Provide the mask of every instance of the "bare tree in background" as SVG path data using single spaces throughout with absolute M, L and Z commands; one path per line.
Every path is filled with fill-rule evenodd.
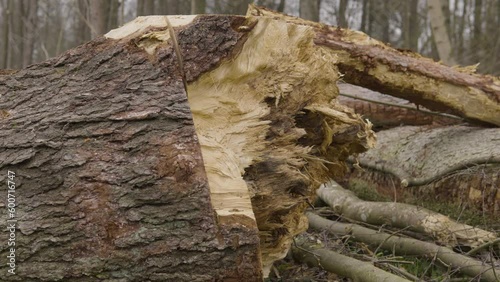
M 418 2 L 418 0 L 409 0 L 404 2 L 402 6 L 403 10 L 402 15 L 403 13 L 403 26 L 402 30 L 403 34 L 403 48 L 409 49 L 418 52 L 418 39 L 420 34 L 419 27 Z
M 10 10 L 12 6 L 12 0 L 2 0 L 1 2 L 2 6 L 3 14 L 2 12 L 3 22 L 3 30 L 2 28 L 3 35 L 2 37 L 3 41 L 1 53 L 1 68 L 5 69 L 10 67 L 8 62 L 10 46 L 9 47 L 10 35 L 10 29 L 9 25 L 10 21 Z
M 389 31 L 390 26 L 389 23 L 389 13 L 388 8 L 392 1 L 384 0 L 370 0 L 370 6 L 368 20 L 368 34 L 384 42 L 390 42 Z
M 23 9 L 24 9 L 23 14 L 24 32 L 23 30 L 24 37 L 22 66 L 25 67 L 31 64 L 33 59 L 34 46 L 36 33 L 37 12 L 38 8 L 38 0 L 26 0 Z
M 159 14 L 163 15 L 208 13 L 229 14 L 245 14 L 249 3 L 252 3 L 283 12 L 286 8 L 286 12 L 319 22 L 321 16 L 325 22 L 343 27 L 349 27 L 360 30 L 375 38 L 400 48 L 410 49 L 436 59 L 440 58 L 448 63 L 452 60 L 461 65 L 471 65 L 480 63 L 477 71 L 500 75 L 500 0 L 429 0 L 438 3 L 435 7 L 441 7 L 441 16 L 432 16 L 432 11 L 428 7 L 425 0 L 409 0 L 405 1 L 385 0 L 330 0 L 323 3 L 319 0 L 298 0 L 293 1 L 277 0 L 108 0 L 73 0 L 69 1 L 51 0 L 0 0 L 0 68 L 18 68 L 50 58 L 69 48 L 74 47 L 123 24 L 136 16 Z M 438 32 L 447 33 L 450 51 L 449 59 L 445 59 L 441 53 L 443 37 Z M 444 31 L 440 31 L 440 26 L 444 26 Z M 435 45 L 433 38 L 439 41 Z
M 277 2 L 274 0 L 258 0 L 254 2 L 256 3 L 255 4 L 259 6 L 263 6 L 277 11 L 279 12 L 283 12 L 286 2 L 285 0 L 280 0 Z
M 75 32 L 78 36 L 75 39 L 75 46 L 89 40 L 91 36 L 90 29 L 90 25 L 88 20 L 90 16 L 89 17 L 90 10 L 89 12 L 88 2 L 84 0 L 77 0 L 76 3 L 76 7 L 74 7 L 78 16 L 75 25 Z
M 91 32 L 91 37 L 94 38 L 105 33 L 107 30 L 107 13 L 106 9 L 109 3 L 108 0 L 89 0 L 90 16 L 89 20 Z
M 427 0 L 427 3 L 430 21 L 432 29 L 433 39 L 436 45 L 437 50 L 440 58 L 444 63 L 451 66 L 456 64 L 456 63 L 452 56 L 452 52 L 450 40 L 448 34 L 446 27 L 445 16 L 441 8 L 441 0 Z
M 318 22 L 320 19 L 320 8 L 321 0 L 300 0 L 300 9 L 299 7 L 300 17 L 302 18 Z
M 191 0 L 191 14 L 203 14 L 205 13 L 206 5 L 206 1 L 204 0 Z
M 349 27 L 348 26 L 346 11 L 347 10 L 348 0 L 340 0 L 339 2 L 338 17 L 338 26 L 345 28 Z

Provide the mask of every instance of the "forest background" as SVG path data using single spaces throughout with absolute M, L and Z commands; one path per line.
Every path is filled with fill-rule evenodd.
M 225 14 L 245 14 L 248 4 L 252 3 L 311 20 L 362 31 L 375 38 L 401 49 L 408 49 L 451 65 L 475 65 L 479 63 L 478 72 L 500 76 L 500 1 L 496 0 L 293 0 L 106 0 L 0 0 L 0 69 L 19 69 L 34 63 L 40 62 L 90 40 L 139 16 L 149 15 L 196 14 L 208 13 Z

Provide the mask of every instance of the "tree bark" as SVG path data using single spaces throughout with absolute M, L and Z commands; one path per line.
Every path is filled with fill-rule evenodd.
M 264 9 L 254 9 L 250 14 L 267 16 L 284 19 L 289 22 L 299 23 L 310 26 L 315 28 L 315 44 L 337 51 L 339 69 L 343 75 L 343 80 L 347 82 L 410 101 L 418 105 L 422 105 L 431 110 L 457 115 L 472 121 L 500 126 L 500 79 L 491 76 L 474 74 L 469 68 L 452 68 L 422 57 L 416 53 L 397 50 L 370 38 L 363 33 L 339 28 L 333 28 L 320 24 L 280 14 Z
M 104 34 L 107 30 L 108 16 L 108 9 L 109 4 L 110 4 L 108 0 L 89 0 L 89 21 L 91 32 L 91 38 L 95 38 L 99 36 Z
M 299 8 L 300 16 L 301 18 L 309 20 L 316 22 L 319 22 L 320 18 L 319 13 L 321 0 L 300 0 L 300 10 Z
M 403 7 L 404 7 L 403 12 L 403 33 L 404 47 L 418 53 L 418 39 L 420 34 L 419 27 L 418 2 L 418 0 L 410 0 L 404 2 Z
M 448 267 L 474 278 L 480 278 L 481 280 L 494 282 L 497 281 L 499 268 L 492 269 L 491 265 L 484 265 L 483 262 L 461 254 L 455 253 L 452 249 L 427 242 L 420 241 L 412 238 L 401 237 L 394 234 L 387 234 L 378 230 L 374 230 L 354 224 L 349 224 L 331 221 L 309 212 L 307 214 L 311 228 L 324 231 L 341 236 L 348 236 L 352 240 L 365 243 L 371 246 L 392 252 L 396 255 L 421 256 L 429 259 L 436 258 L 438 262 Z
M 12 14 L 9 18 L 10 22 L 9 26 L 11 30 L 10 37 L 11 42 L 14 42 L 14 45 L 18 48 L 11 48 L 9 58 L 9 67 L 11 68 L 18 69 L 22 68 L 23 59 L 24 41 L 24 25 L 22 20 L 24 13 L 24 5 L 23 1 L 13 1 L 11 5 L 12 9 L 11 10 Z
M 23 50 L 23 61 L 22 65 L 25 67 L 31 64 L 33 60 L 34 45 L 35 41 L 36 31 L 37 13 L 38 7 L 38 0 L 30 0 L 25 2 L 25 17 L 23 18 L 24 26 L 24 36 L 23 41 L 24 39 Z
M 206 0 L 191 0 L 191 14 L 203 14 L 205 13 L 206 5 Z
M 144 2 L 144 15 L 154 15 L 155 13 L 155 1 L 153 0 L 143 0 Z
M 435 43 L 439 54 L 439 58 L 447 65 L 452 66 L 456 64 L 456 63 L 452 55 L 452 51 L 450 38 L 446 27 L 446 20 L 445 15 L 441 7 L 441 0 L 427 0 L 427 3 L 433 37 Z
M 11 14 L 12 0 L 4 0 L 3 2 L 2 0 L 3 22 L 3 34 L 2 53 L 1 51 L 2 57 L 2 69 L 6 69 L 10 67 L 9 64 L 10 44 L 9 46 L 10 34 L 10 18 Z
M 358 260 L 332 251 L 327 250 L 313 243 L 303 240 L 292 247 L 292 254 L 294 259 L 300 262 L 305 263 L 311 266 L 318 266 L 325 270 L 353 280 L 353 281 L 366 282 L 377 282 L 381 281 L 390 282 L 401 282 L 410 281 L 376 267 L 371 263 Z
M 439 243 L 450 247 L 463 246 L 476 247 L 486 242 L 492 241 L 497 238 L 494 233 L 460 223 L 454 221 L 448 217 L 417 206 L 410 205 L 402 203 L 372 202 L 363 201 L 356 197 L 353 192 L 345 189 L 332 180 L 322 185 L 317 192 L 318 196 L 336 212 L 346 218 L 356 221 L 374 225 L 384 225 L 393 226 L 402 229 L 407 229 L 433 237 Z
M 348 26 L 347 18 L 346 17 L 346 13 L 348 2 L 347 0 L 340 0 L 339 4 L 338 15 L 338 26 L 342 27 L 343 28 L 347 28 Z
M 139 0 L 137 1 L 136 12 L 136 16 L 144 16 L 145 14 L 144 10 L 145 2 L 144 0 Z
M 361 26 L 360 31 L 367 33 L 368 28 L 367 25 L 369 25 L 368 19 L 369 17 L 369 3 L 371 3 L 367 0 L 363 0 L 362 3 L 362 11 L 361 22 Z
M 377 130 L 385 129 L 407 125 L 430 125 L 437 126 L 458 124 L 463 123 L 462 118 L 429 111 L 424 108 L 415 106 L 415 105 L 405 100 L 377 92 L 361 87 L 345 83 L 338 83 L 340 94 L 338 101 L 342 104 L 354 109 L 356 113 L 360 114 L 371 122 Z
M 91 39 L 91 36 L 89 20 L 90 19 L 89 12 L 89 7 L 88 2 L 80 0 L 76 2 L 76 8 L 77 10 L 78 18 L 76 22 L 74 33 L 77 34 L 73 47 L 79 45 Z
M 430 198 L 434 200 L 462 205 L 474 208 L 492 216 L 499 216 L 500 198 L 497 191 L 500 184 L 500 149 L 499 143 L 500 133 L 498 129 L 492 128 L 488 129 L 463 126 L 454 126 L 441 128 L 429 129 L 408 126 L 377 132 L 378 143 L 376 148 L 359 156 L 359 164 L 366 170 L 354 172 L 351 178 L 365 180 L 383 194 L 391 196 L 395 194 L 400 200 L 407 194 L 426 199 Z
M 362 152 L 374 145 L 375 138 L 370 126 L 348 108 L 331 102 L 338 93 L 336 86 L 338 71 L 333 63 L 335 56 L 314 44 L 313 28 L 263 17 L 213 16 L 170 17 L 179 46 L 174 44 L 164 16 L 141 18 L 58 57 L 11 74 L 0 75 L 0 181 L 5 184 L 10 171 L 15 173 L 16 195 L 16 275 L 6 277 L 7 281 L 31 281 L 50 280 L 95 281 L 101 279 L 125 279 L 136 281 L 259 281 L 267 274 L 273 262 L 286 254 L 294 236 L 307 228 L 304 212 L 321 181 L 331 174 L 338 174 L 348 155 Z M 3 243 L 0 247 L 0 256 L 6 257 L 10 251 Z M 3 212 L 0 218 L 2 230 L 7 219 Z M 1 264 L 0 271 L 5 274 L 9 265 Z M 0 240 L 6 242 L 6 233 L 2 231 Z

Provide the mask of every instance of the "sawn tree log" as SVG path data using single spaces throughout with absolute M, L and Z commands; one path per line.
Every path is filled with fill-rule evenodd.
M 15 219 L 15 232 L 0 232 L 0 258 L 15 253 L 15 265 L 0 264 L 3 281 L 261 281 L 273 262 L 286 254 L 294 235 L 308 228 L 303 212 L 316 189 L 328 176 L 342 174 L 346 157 L 373 147 L 375 139 L 369 125 L 350 109 L 336 103 L 338 72 L 335 51 L 316 46 L 314 28 L 265 17 L 215 16 L 186 16 L 170 17 L 177 38 L 181 59 L 176 54 L 166 19 L 161 16 L 139 18 L 123 27 L 47 61 L 18 71 L 4 71 L 0 76 L 0 182 L 6 188 L 9 172 L 16 187 L 7 192 L 15 196 L 15 212 L 0 213 L 0 229 L 5 230 L 7 218 Z M 1 209 L 8 209 L 7 194 L 2 187 Z M 15 251 L 5 244 L 9 237 L 15 236 Z

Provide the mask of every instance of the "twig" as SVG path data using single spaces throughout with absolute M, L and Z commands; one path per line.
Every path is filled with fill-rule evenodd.
M 422 280 L 418 277 L 410 273 L 403 269 L 401 269 L 397 267 L 390 264 L 385 264 L 385 267 L 389 268 L 392 271 L 411 280 L 416 281 L 420 281 Z M 378 261 L 374 263 L 380 263 L 380 261 Z
M 481 245 L 473 249 L 466 253 L 467 256 L 471 256 L 475 254 L 476 253 L 481 250 L 489 247 L 490 246 L 494 245 L 498 243 L 500 243 L 500 238 L 494 240 Z

